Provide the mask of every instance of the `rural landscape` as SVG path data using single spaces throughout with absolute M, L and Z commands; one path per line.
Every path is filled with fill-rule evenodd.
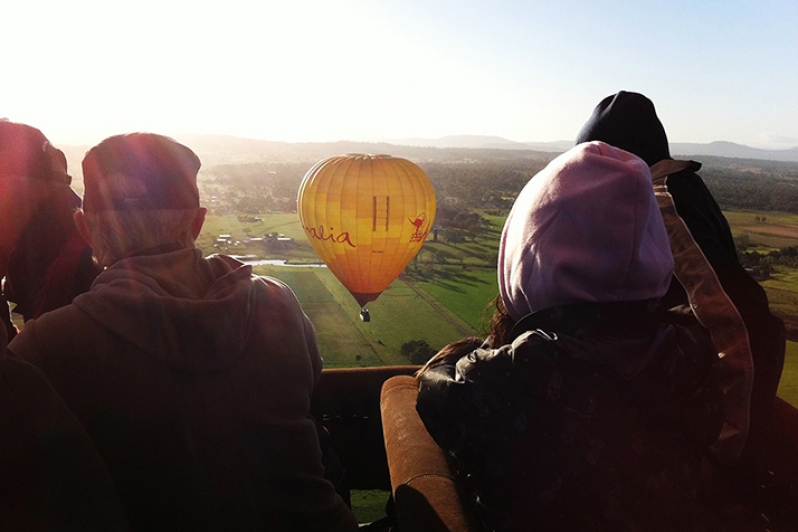
M 326 368 L 420 363 L 446 344 L 469 335 L 484 335 L 497 291 L 495 270 L 499 235 L 514 198 L 527 181 L 568 145 L 555 142 L 531 147 L 515 144 L 485 147 L 425 147 L 394 144 L 341 142 L 331 143 L 281 143 L 222 136 L 195 135 L 177 138 L 193 148 L 204 162 L 199 177 L 201 195 L 209 213 L 198 243 L 205 254 L 222 253 L 239 256 L 252 263 L 255 273 L 278 277 L 292 287 L 315 327 Z M 412 160 L 428 174 L 437 194 L 438 208 L 434 229 L 416 258 L 376 301 L 368 305 L 372 321 L 365 323 L 359 319 L 360 306 L 322 262 L 305 237 L 296 212 L 297 189 L 305 173 L 320 159 L 346 153 L 386 153 Z M 798 163 L 790 150 L 770 153 L 750 149 L 741 152 L 748 158 L 735 158 L 727 145 L 674 146 L 688 152 L 684 157 L 703 162 L 700 174 L 726 214 L 734 235 L 741 261 L 766 289 L 772 310 L 786 322 L 788 334 L 787 358 L 778 394 L 798 406 Z M 65 148 L 69 161 L 80 161 L 87 147 L 77 146 Z M 82 177 L 79 165 L 70 168 L 75 189 L 82 193 Z M 474 139 L 456 139 L 463 145 Z
M 556 145 L 548 152 L 525 149 L 413 147 L 397 145 L 344 143 L 290 144 L 221 137 L 181 138 L 198 151 L 204 163 L 200 176 L 201 195 L 210 211 L 198 243 L 206 254 L 221 253 L 239 256 L 252 263 L 256 274 L 276 276 L 292 287 L 315 326 L 326 368 L 421 363 L 446 344 L 469 335 L 484 335 L 497 289 L 495 269 L 499 236 L 507 214 L 517 193 L 529 179 L 557 154 Z M 306 239 L 296 211 L 296 194 L 303 175 L 315 162 L 327 156 L 350 152 L 386 153 L 411 159 L 424 169 L 434 185 L 439 203 L 435 226 L 418 256 L 375 302 L 368 305 L 372 320 L 366 324 L 359 319 L 359 304 L 322 263 Z M 704 164 L 701 175 L 728 217 L 742 262 L 766 289 L 772 309 L 786 322 L 788 330 L 787 358 L 779 394 L 788 401 L 798 405 L 798 162 L 706 156 L 692 156 Z

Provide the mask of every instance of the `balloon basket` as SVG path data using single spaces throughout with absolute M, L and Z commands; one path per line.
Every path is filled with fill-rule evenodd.
M 366 322 L 370 322 L 370 315 L 369 310 L 364 308 L 365 309 L 361 309 L 360 313 L 360 317 L 361 321 Z

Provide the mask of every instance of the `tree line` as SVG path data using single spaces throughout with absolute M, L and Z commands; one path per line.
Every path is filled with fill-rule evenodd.
M 476 209 L 489 209 L 507 212 L 524 185 L 557 154 L 539 154 L 533 157 L 527 152 L 517 152 L 515 158 L 507 156 L 499 159 L 472 160 L 468 158 L 456 161 L 420 161 L 419 166 L 427 173 L 436 191 L 440 213 L 456 212 L 465 214 Z M 699 173 L 723 209 L 744 209 L 798 213 L 798 163 L 702 157 L 703 167 Z M 264 162 L 240 164 L 225 164 L 212 167 L 201 175 L 201 185 L 205 187 L 204 197 L 216 196 L 220 208 L 232 213 L 240 212 L 253 213 L 274 210 L 294 210 L 296 206 L 296 194 L 302 178 L 315 161 L 298 162 Z M 448 215 L 444 219 L 454 218 Z
M 763 276 L 769 275 L 773 270 L 773 266 L 778 265 L 787 266 L 793 268 L 798 268 L 798 248 L 793 246 L 785 247 L 765 253 L 761 253 L 757 250 L 749 251 L 745 251 L 746 244 L 745 240 L 739 237 L 735 239 L 741 264 L 746 267 Z
M 705 159 L 700 174 L 722 209 L 735 210 L 741 209 L 798 213 L 798 163 L 792 163 L 771 161 L 727 159 L 714 157 Z

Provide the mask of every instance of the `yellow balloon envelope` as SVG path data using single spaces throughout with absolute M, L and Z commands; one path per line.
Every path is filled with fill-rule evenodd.
M 363 307 L 378 296 L 405 268 L 422 247 L 434 221 L 436 206 L 435 192 L 427 176 L 418 166 L 407 160 L 386 155 L 352 154 L 328 158 L 314 165 L 305 176 L 298 191 L 298 211 L 306 236 L 323 261 Z

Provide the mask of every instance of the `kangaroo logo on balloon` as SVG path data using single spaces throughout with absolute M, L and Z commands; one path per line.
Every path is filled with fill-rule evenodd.
M 417 216 L 415 220 L 407 219 L 415 228 L 415 232 L 411 235 L 410 240 L 412 242 L 423 242 L 429 232 L 429 227 L 426 223 L 426 214 L 423 212 Z

